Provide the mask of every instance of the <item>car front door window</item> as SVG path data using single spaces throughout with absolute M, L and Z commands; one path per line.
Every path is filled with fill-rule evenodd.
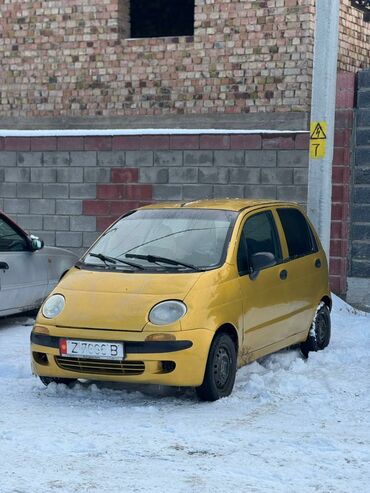
M 7 223 L 4 219 L 0 218 L 0 252 L 19 251 L 24 251 L 28 250 L 28 246 L 24 237 L 15 230 L 12 226 Z

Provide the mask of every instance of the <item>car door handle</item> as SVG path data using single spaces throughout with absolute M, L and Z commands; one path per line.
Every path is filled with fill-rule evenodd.
M 280 273 L 280 279 L 282 280 L 286 280 L 288 276 L 288 271 L 284 269 L 284 271 L 283 269 Z
M 321 266 L 321 261 L 319 258 L 315 260 L 315 266 L 316 268 L 320 268 Z
M 7 270 L 9 269 L 9 265 L 5 262 L 0 262 L 0 270 Z

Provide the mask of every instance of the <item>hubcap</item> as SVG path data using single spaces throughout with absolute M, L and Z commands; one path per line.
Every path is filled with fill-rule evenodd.
M 231 363 L 231 359 L 229 353 L 225 347 L 222 346 L 218 348 L 215 356 L 214 369 L 214 375 L 215 381 L 217 388 L 223 388 L 227 382 L 230 373 Z

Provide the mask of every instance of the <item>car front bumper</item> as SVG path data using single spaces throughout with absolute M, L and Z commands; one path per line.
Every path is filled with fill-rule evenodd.
M 44 326 L 34 328 L 31 334 L 31 352 L 32 370 L 35 375 L 59 378 L 81 379 L 154 384 L 177 386 L 200 386 L 203 380 L 209 350 L 214 333 L 206 329 L 197 329 L 166 334 L 170 340 L 152 341 L 146 339 L 152 333 L 144 332 L 134 332 L 91 329 L 77 329 L 58 327 L 49 327 Z M 60 355 L 59 342 L 61 338 L 84 340 L 107 341 L 120 341 L 124 343 L 125 351 L 125 358 L 121 361 L 111 361 L 64 357 Z

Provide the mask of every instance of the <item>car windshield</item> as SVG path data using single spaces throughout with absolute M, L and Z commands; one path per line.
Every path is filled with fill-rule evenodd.
M 108 230 L 103 235 L 86 255 L 82 261 L 86 264 L 115 269 L 135 269 L 135 264 L 146 269 L 184 270 L 188 271 L 214 268 L 220 265 L 224 260 L 226 253 L 227 246 L 237 213 L 232 211 L 195 209 L 156 209 L 138 210 L 121 219 Z

